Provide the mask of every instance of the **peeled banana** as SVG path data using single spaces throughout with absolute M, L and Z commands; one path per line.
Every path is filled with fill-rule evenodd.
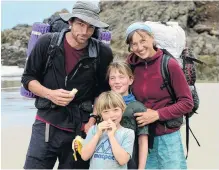
M 81 136 L 76 136 L 72 143 L 72 147 L 73 151 L 74 151 L 73 156 L 76 162 L 77 160 L 76 152 L 75 148 L 75 144 L 77 144 L 78 148 L 77 146 L 77 151 L 81 156 L 82 144 L 84 140 Z
M 79 91 L 75 88 L 74 87 L 70 93 L 70 95 L 74 95 Z

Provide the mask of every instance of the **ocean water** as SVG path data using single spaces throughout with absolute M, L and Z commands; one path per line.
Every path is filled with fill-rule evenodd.
M 1 93 L 1 123 L 3 128 L 8 127 L 12 125 L 30 126 L 33 122 L 35 118 L 36 110 L 34 106 L 34 99 L 30 99 L 22 96 L 20 94 L 20 80 L 16 79 L 12 79 L 10 80 L 3 80 L 1 83 L 1 88 L 2 86 Z

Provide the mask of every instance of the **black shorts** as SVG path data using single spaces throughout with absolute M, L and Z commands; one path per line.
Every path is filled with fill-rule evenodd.
M 79 160 L 75 161 L 73 157 L 72 142 L 75 137 L 74 133 L 61 130 L 53 126 L 50 126 L 49 133 L 49 142 L 45 142 L 45 123 L 42 122 L 38 120 L 36 120 L 32 128 L 32 133 L 30 142 L 26 157 L 25 166 L 24 164 L 24 169 L 53 169 L 57 159 L 58 158 L 59 165 L 58 166 L 59 169 L 88 169 L 89 167 L 89 161 L 83 161 L 78 154 L 77 159 Z

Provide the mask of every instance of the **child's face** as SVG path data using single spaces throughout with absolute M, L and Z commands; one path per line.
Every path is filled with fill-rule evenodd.
M 111 90 L 112 90 L 122 95 L 123 96 L 127 96 L 128 94 L 129 86 L 133 83 L 133 79 L 129 77 L 129 76 L 125 74 L 121 74 L 118 70 L 114 69 L 113 68 L 110 72 L 109 77 L 109 84 L 111 88 Z
M 114 122 L 117 126 L 120 125 L 120 122 L 122 118 L 123 113 L 121 108 L 119 107 L 115 107 L 117 108 L 106 109 L 108 110 L 103 110 L 103 112 L 101 114 L 103 120 L 106 121 L 110 119 Z

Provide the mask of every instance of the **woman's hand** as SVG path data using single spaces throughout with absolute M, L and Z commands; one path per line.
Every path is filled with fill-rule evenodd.
M 109 137 L 112 136 L 114 136 L 117 129 L 116 125 L 110 118 L 108 121 L 109 128 L 107 129 L 107 133 Z
M 159 115 L 157 111 L 151 109 L 147 109 L 147 111 L 146 112 L 142 112 L 136 113 L 133 115 L 136 117 L 136 121 L 137 121 L 139 127 L 142 127 L 151 123 L 156 122 L 154 121 L 159 120 Z

